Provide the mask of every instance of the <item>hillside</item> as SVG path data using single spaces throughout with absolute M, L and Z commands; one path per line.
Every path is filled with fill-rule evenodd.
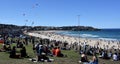
M 4 24 L 0 24 L 0 32 L 5 31 L 9 32 L 13 31 L 26 30 L 26 29 L 31 31 L 32 30 L 71 30 L 75 31 L 79 30 L 83 31 L 86 30 L 84 31 L 89 30 L 93 30 L 91 31 L 95 30 L 99 30 L 99 29 L 91 27 L 92 26 L 64 26 L 60 27 L 46 26 L 33 26 L 35 27 L 27 26 L 22 26 L 12 25 Z

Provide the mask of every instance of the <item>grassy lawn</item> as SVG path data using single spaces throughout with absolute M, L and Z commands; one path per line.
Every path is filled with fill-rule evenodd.
M 80 58 L 80 55 L 76 52 L 72 50 L 66 51 L 68 50 L 62 50 L 62 53 L 67 55 L 68 56 L 63 58 L 59 57 L 49 57 L 55 60 L 52 62 L 39 62 L 35 63 L 28 60 L 29 58 L 15 59 L 13 59 L 9 58 L 9 53 L 5 52 L 0 52 L 0 64 L 80 64 L 78 62 Z M 104 64 L 102 63 L 109 64 L 120 64 L 120 61 L 116 61 L 108 60 L 99 59 L 99 64 Z M 35 56 L 32 49 L 32 44 L 28 44 L 30 45 L 26 46 L 27 52 L 30 57 L 34 58 Z M 89 59 L 93 58 L 91 57 L 93 56 L 88 56 Z M 2 47 L 1 43 L 0 45 L 0 49 Z M 20 50 L 18 49 L 17 49 L 18 51 Z M 14 43 L 13 45 L 15 45 Z

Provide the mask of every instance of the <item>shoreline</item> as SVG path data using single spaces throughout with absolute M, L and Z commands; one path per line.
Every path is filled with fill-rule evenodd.
M 54 30 L 52 31 L 37 31 L 29 32 L 26 34 L 32 36 L 41 38 L 45 39 L 44 38 L 48 39 L 53 40 L 64 42 L 68 42 L 66 43 L 71 44 L 78 43 L 78 45 L 83 45 L 81 46 L 88 45 L 89 45 L 93 47 L 98 47 L 104 49 L 114 49 L 112 48 L 116 49 L 120 48 L 120 41 L 114 40 L 116 41 L 108 40 L 97 39 L 91 38 L 80 38 L 80 39 L 77 37 L 70 36 L 64 35 L 62 35 L 55 32 L 61 32 L 59 31 Z

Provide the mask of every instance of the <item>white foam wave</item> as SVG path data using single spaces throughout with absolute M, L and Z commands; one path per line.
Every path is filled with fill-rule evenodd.
M 118 39 L 108 38 L 99 38 L 97 39 L 108 40 L 116 40 Z
M 80 36 L 77 34 L 67 34 L 65 35 L 74 36 Z
M 82 34 L 79 36 L 84 37 L 100 37 L 98 35 L 86 34 Z

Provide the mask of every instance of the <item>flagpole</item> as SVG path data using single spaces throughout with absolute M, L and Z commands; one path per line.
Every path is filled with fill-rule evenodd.
M 78 28 L 79 38 L 79 42 L 78 42 L 80 45 L 80 35 L 79 30 L 80 32 L 79 28 L 80 30 L 80 15 L 78 15 Z

